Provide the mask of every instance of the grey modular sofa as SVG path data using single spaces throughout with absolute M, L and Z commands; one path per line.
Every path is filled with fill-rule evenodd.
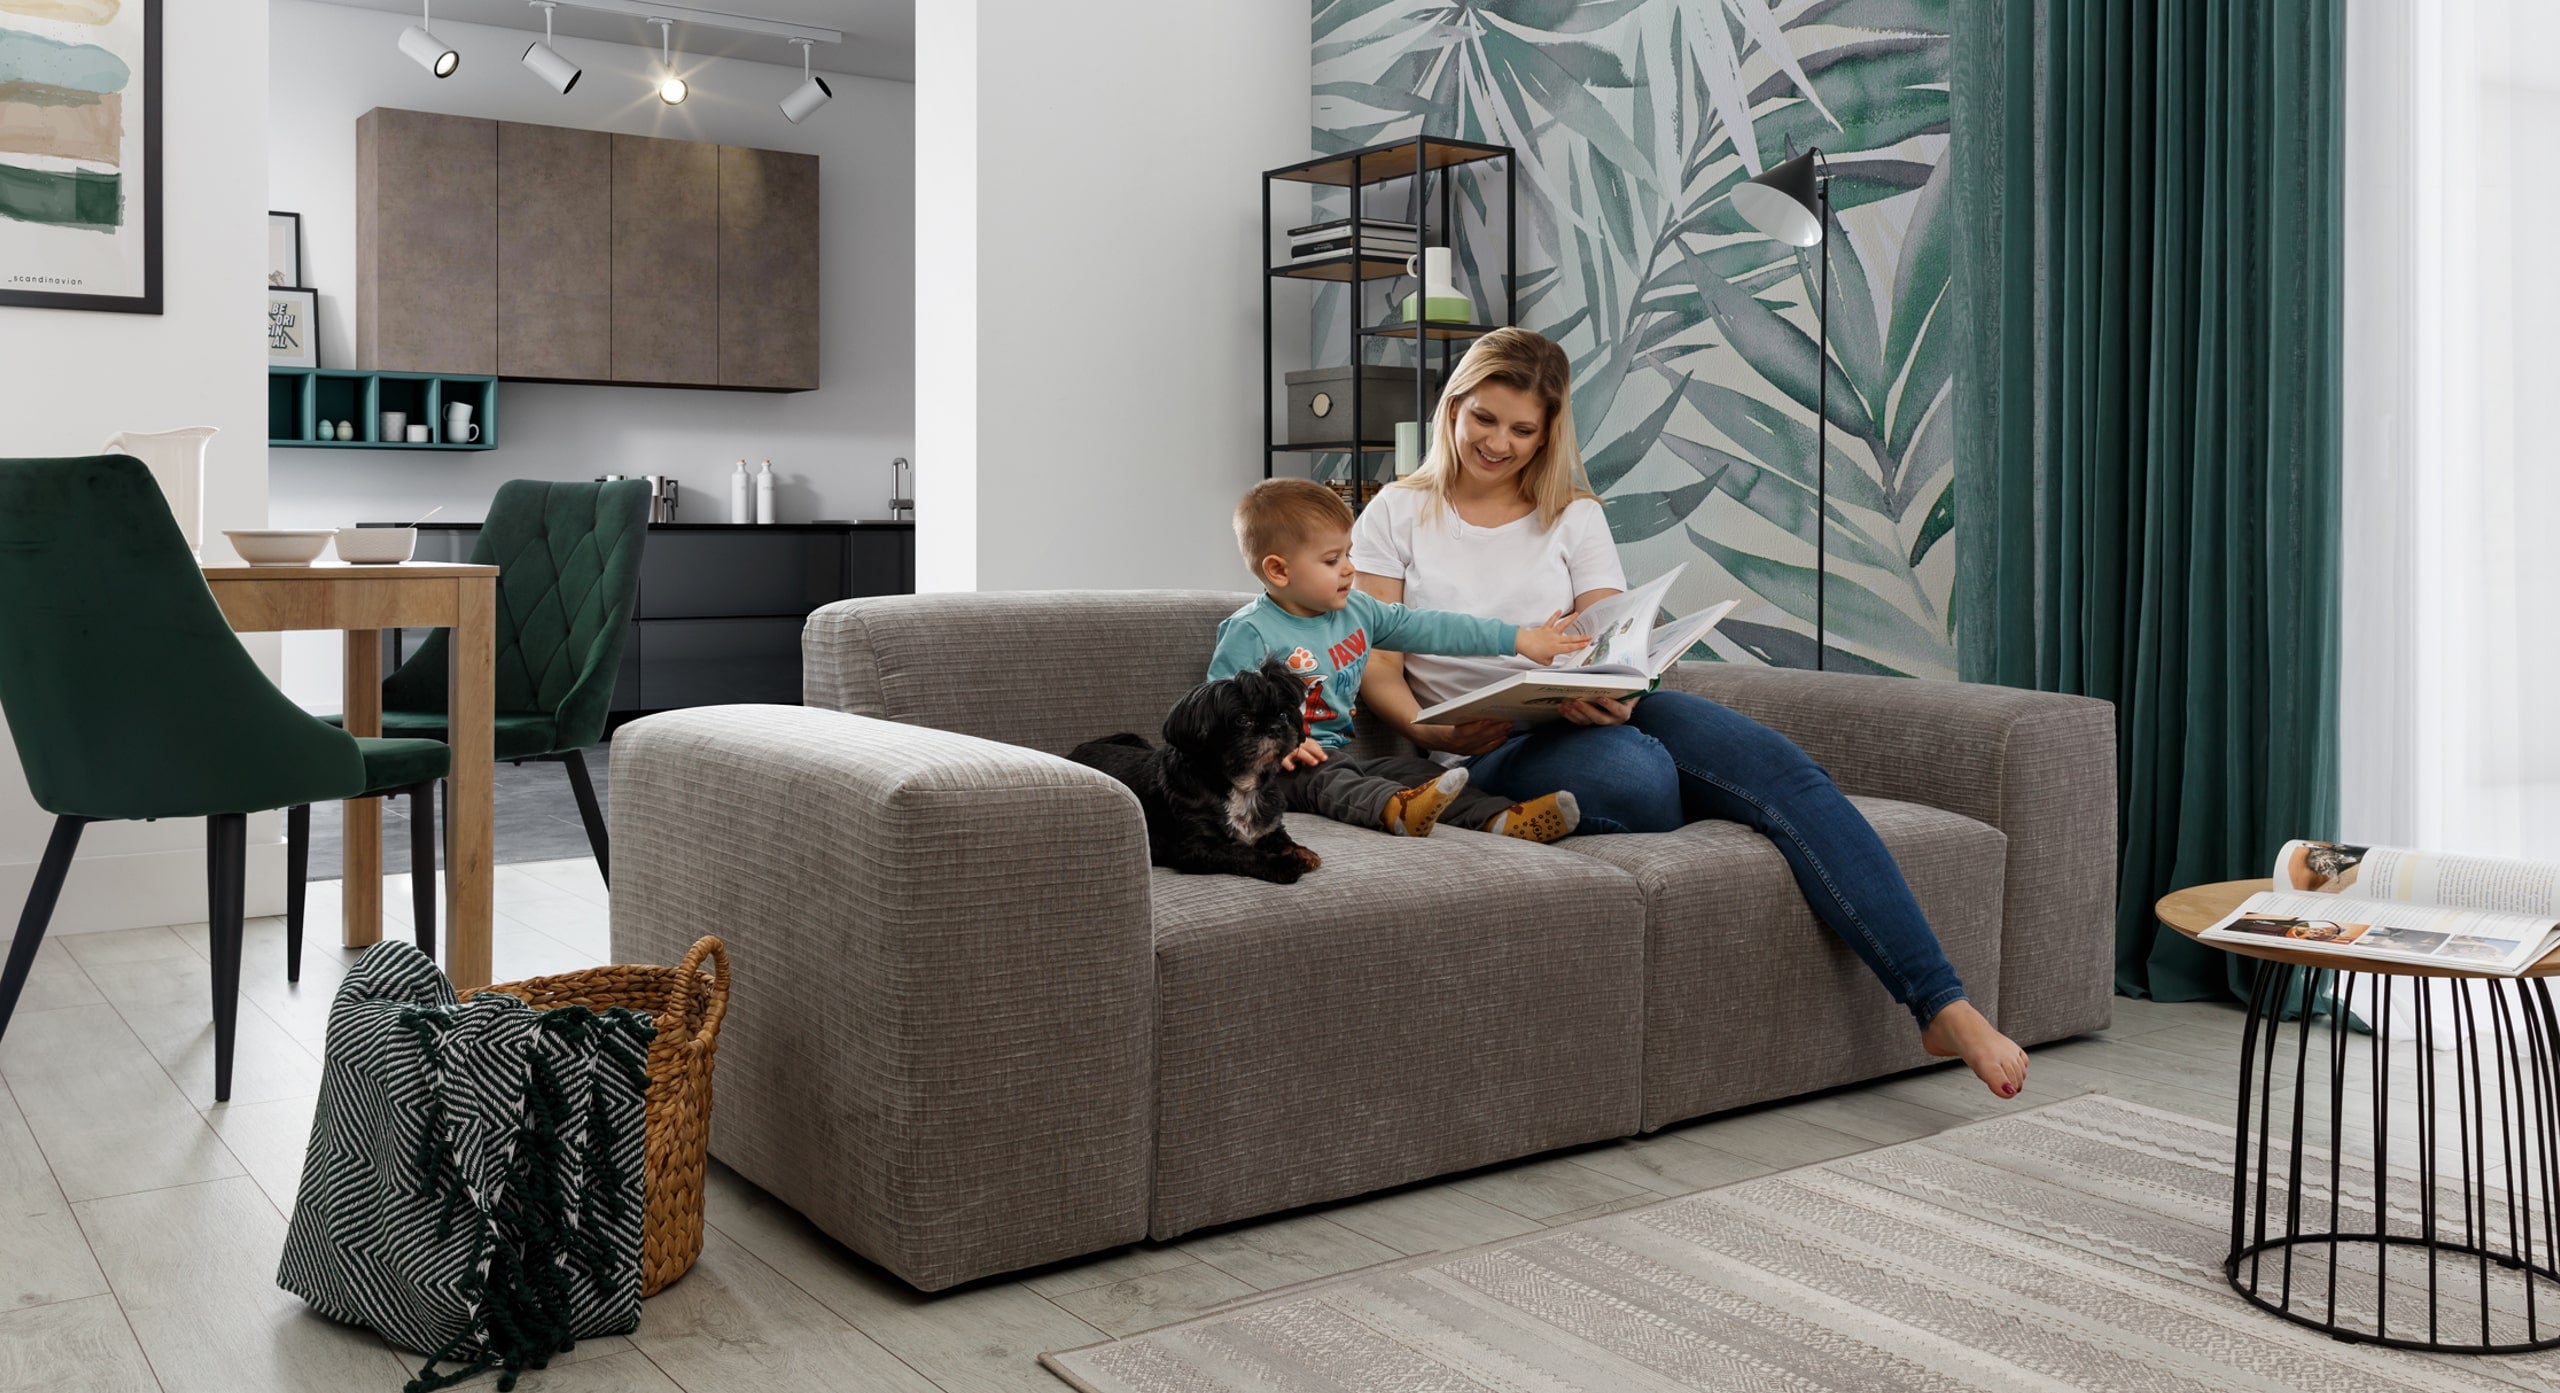
M 635 721 L 613 741 L 614 957 L 672 963 L 701 932 L 727 939 L 735 979 L 717 1067 L 712 1153 L 852 1248 L 924 1290 L 1585 1143 L 1928 1064 L 1907 1015 L 1812 915 L 1771 843 L 1731 823 L 1537 846 L 1450 828 L 1418 841 L 1292 816 L 1291 829 L 1325 864 L 1293 887 L 1151 869 L 1138 804 L 1119 784 L 1058 756 L 1081 740 L 1126 729 L 1149 733 L 1204 670 L 1217 622 L 1244 598 L 1216 592 L 1056 592 L 870 598 L 820 609 L 804 631 L 805 707 L 707 707 Z M 2116 806 L 2112 708 L 2098 701 L 1981 686 L 1688 663 L 1666 680 L 1775 725 L 1824 763 L 1893 850 L 1978 1005 L 2028 1045 L 2103 1027 L 2109 1022 Z

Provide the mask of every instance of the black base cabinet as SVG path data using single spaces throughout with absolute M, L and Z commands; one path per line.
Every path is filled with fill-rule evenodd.
M 661 524 L 651 526 L 643 556 L 635 622 L 619 668 L 612 710 L 617 718 L 686 707 L 739 703 L 797 704 L 801 698 L 801 633 L 809 612 L 839 599 L 914 591 L 914 523 L 900 522 L 759 525 Z M 415 559 L 456 562 L 467 560 L 480 528 L 475 522 L 422 526 Z M 427 630 L 385 633 L 387 666 L 414 649 Z

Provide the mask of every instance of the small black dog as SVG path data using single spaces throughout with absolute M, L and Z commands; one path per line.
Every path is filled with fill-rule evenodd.
M 1077 745 L 1068 758 L 1110 775 L 1133 789 L 1145 810 L 1151 862 L 1185 874 L 1237 874 L 1288 885 L 1319 865 L 1317 854 L 1293 842 L 1282 824 L 1283 800 L 1277 785 L 1281 759 L 1304 740 L 1305 685 L 1275 658 L 1257 670 L 1203 684 L 1184 697 L 1163 722 L 1164 749 L 1154 748 L 1138 734 L 1119 734 Z

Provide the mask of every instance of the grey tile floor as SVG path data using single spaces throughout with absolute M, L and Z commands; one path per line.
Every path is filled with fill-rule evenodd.
M 501 865 L 589 857 L 591 850 L 563 763 L 529 761 L 520 765 L 498 763 L 494 783 L 494 861 Z M 342 804 L 313 805 L 310 880 L 338 880 L 342 875 Z M 409 799 L 384 800 L 384 858 L 386 873 L 406 873 L 409 869 Z M 601 743 L 584 754 L 601 808 L 610 808 L 610 745 Z
M 584 1343 L 563 1363 L 524 1378 L 522 1390 L 876 1390 L 1059 1393 L 1035 1355 L 1149 1328 L 1249 1294 L 1409 1255 L 1449 1251 L 1921 1135 L 2019 1106 L 2093 1090 L 2227 1122 L 2241 1019 L 2236 1008 L 2119 1000 L 2112 1030 L 2034 1051 L 2026 1099 L 2004 1105 L 1958 1069 L 1945 1068 L 1161 1243 L 1156 1242 L 929 1297 L 912 1291 L 717 1164 L 709 1188 L 706 1250 L 692 1274 L 648 1303 L 635 1335 Z M 272 1282 L 317 1088 L 328 999 L 353 954 L 333 948 L 337 884 L 315 883 L 305 981 L 283 981 L 279 919 L 248 925 L 234 1100 L 212 1103 L 204 925 L 64 936 L 48 941 L 0 1055 L 0 1389 L 392 1391 L 415 1364 L 366 1335 L 315 1317 Z M 606 891 L 590 860 L 500 866 L 494 959 L 501 980 L 600 962 L 609 951 Z M 399 921 L 409 896 L 386 886 L 386 916 Z

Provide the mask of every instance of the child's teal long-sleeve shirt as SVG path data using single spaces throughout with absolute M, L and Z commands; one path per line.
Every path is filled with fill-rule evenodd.
M 1295 616 L 1265 595 L 1222 620 L 1207 677 L 1213 680 L 1256 668 L 1269 656 L 1278 656 L 1307 686 L 1305 715 L 1311 735 L 1328 750 L 1342 748 L 1351 740 L 1360 679 L 1371 648 L 1447 656 L 1508 656 L 1517 649 L 1517 627 L 1496 620 L 1450 612 L 1415 610 L 1354 589 L 1345 608 L 1309 617 Z

